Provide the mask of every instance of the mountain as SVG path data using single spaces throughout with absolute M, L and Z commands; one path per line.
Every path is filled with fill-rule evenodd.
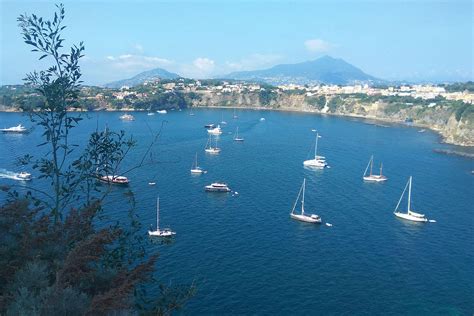
M 143 83 L 146 81 L 150 81 L 160 79 L 176 79 L 181 77 L 178 74 L 169 72 L 161 68 L 156 68 L 151 70 L 142 72 L 131 78 L 117 81 L 105 84 L 104 86 L 110 88 L 119 88 L 123 86 L 127 86 L 132 87 Z
M 383 81 L 365 73 L 360 69 L 348 63 L 342 59 L 334 58 L 329 56 L 325 56 L 315 60 L 293 64 L 280 64 L 268 69 L 263 70 L 234 72 L 222 77 L 228 79 L 264 82 L 275 85 L 292 83 L 297 84 L 314 84 L 318 83 L 331 84 L 338 84 L 343 85 L 357 83 L 368 83 L 381 82 Z

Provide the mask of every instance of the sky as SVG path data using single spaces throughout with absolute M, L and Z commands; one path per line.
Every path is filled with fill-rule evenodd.
M 115 1 L 109 0 L 95 1 L 65 0 L 66 15 L 64 35 L 66 47 L 84 40 L 86 52 L 80 63 L 85 84 L 97 85 L 130 77 L 144 71 L 159 67 L 192 78 L 210 78 L 235 71 L 265 69 L 277 64 L 302 62 L 326 55 L 343 59 L 373 76 L 388 80 L 425 81 L 439 82 L 473 80 L 473 14 L 472 0 L 449 0 L 441 1 L 419 0 L 380 0 L 270 1 L 213 1 L 179 1 Z M 41 61 L 22 40 L 16 19 L 21 13 L 31 13 L 48 18 L 53 17 L 56 2 L 48 1 L 0 0 L 0 84 L 18 84 L 28 71 L 44 69 L 48 64 L 47 58 Z

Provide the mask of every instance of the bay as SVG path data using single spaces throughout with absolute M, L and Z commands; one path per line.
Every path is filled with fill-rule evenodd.
M 438 136 L 433 132 L 418 133 L 417 129 L 397 125 L 388 127 L 366 124 L 358 120 L 301 113 L 239 110 L 239 119 L 233 120 L 233 110 L 198 109 L 192 117 L 186 112 L 171 111 L 165 115 L 148 116 L 144 113 L 132 113 L 137 120 L 130 122 L 119 121 L 119 112 L 88 113 L 72 135 L 71 142 L 84 145 L 89 133 L 106 125 L 115 130 L 123 129 L 137 140 L 138 144 L 122 166 L 125 171 L 142 158 L 152 140 L 152 133 L 162 129 L 159 141 L 144 159 L 145 166 L 128 173 L 136 201 L 136 209 L 143 226 L 143 235 L 155 219 L 156 196 L 160 195 L 161 223 L 178 232 L 172 244 L 149 243 L 148 247 L 160 253 L 156 276 L 165 283 L 178 284 L 196 282 L 199 292 L 185 307 L 184 314 L 431 314 L 448 315 L 471 314 L 474 309 L 474 263 L 473 252 L 474 159 L 433 153 L 434 149 L 451 147 L 438 143 Z M 39 128 L 27 135 L 0 135 L 0 170 L 19 171 L 14 159 L 27 153 L 44 154 L 46 147 L 34 147 L 41 142 Z M 409 175 L 413 176 L 413 208 L 437 223 L 418 224 L 399 220 L 392 214 Z M 304 177 L 307 181 L 305 206 L 308 212 L 315 213 L 334 226 L 315 226 L 290 220 L 289 215 Z M 224 118 L 228 123 L 219 139 L 221 155 L 207 156 L 203 151 L 208 137 L 204 124 L 220 122 Z M 110 219 L 126 219 L 128 206 L 121 202 L 127 189 L 115 188 L 105 207 Z M 321 134 L 318 151 L 325 156 L 331 168 L 317 171 L 304 169 L 302 162 L 312 155 L 314 140 L 313 128 Z M 372 153 L 376 164 L 383 162 L 388 182 L 379 184 L 363 183 L 362 175 Z M 0 126 L 31 125 L 27 117 L 17 113 L 0 113 Z M 210 194 L 204 192 L 203 186 L 217 180 L 225 181 L 236 194 Z M 209 173 L 193 177 L 189 171 L 196 152 L 201 166 Z M 29 185 L 48 190 L 48 184 L 35 178 Z M 232 136 L 237 126 L 244 143 L 233 142 Z M 22 184 L 7 178 L 0 178 L 0 184 Z M 156 186 L 148 186 L 149 181 L 156 182 Z

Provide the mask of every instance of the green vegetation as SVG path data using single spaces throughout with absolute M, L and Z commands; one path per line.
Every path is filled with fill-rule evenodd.
M 457 83 L 445 85 L 444 86 L 447 92 L 464 92 L 462 91 L 474 92 L 474 82 L 472 81 L 467 81 L 469 82 L 461 83 Z
M 28 74 L 25 81 L 38 97 L 38 102 L 25 108 L 28 112 L 32 121 L 42 130 L 43 143 L 39 145 L 48 147 L 46 156 L 35 157 L 33 152 L 20 160 L 40 173 L 39 179 L 50 182 L 50 189 L 43 191 L 33 187 L 22 186 L 28 192 L 24 196 L 15 191 L 15 186 L 1 188 L 6 195 L 5 202 L 0 208 L 0 315 L 72 315 L 141 314 L 167 315 L 182 306 L 195 292 L 195 286 L 160 287 L 159 293 L 146 294 L 145 286 L 154 280 L 153 274 L 158 254 L 147 253 L 143 231 L 134 211 L 133 192 L 128 192 L 128 198 L 123 201 L 123 208 L 128 210 L 128 222 L 111 224 L 104 216 L 102 201 L 107 198 L 110 187 L 98 185 L 97 177 L 116 173 L 136 143 L 122 131 L 116 132 L 108 130 L 92 133 L 81 152 L 78 145 L 71 143 L 71 135 L 82 118 L 66 109 L 82 107 L 80 95 L 80 72 L 79 62 L 84 50 L 82 43 L 71 48 L 68 53 L 62 51 L 65 10 L 60 4 L 52 20 L 45 20 L 35 15 L 22 15 L 18 18 L 25 43 L 33 47 L 33 51 L 41 54 L 40 59 L 50 59 L 53 65 L 45 70 Z M 133 168 L 141 167 L 142 162 Z

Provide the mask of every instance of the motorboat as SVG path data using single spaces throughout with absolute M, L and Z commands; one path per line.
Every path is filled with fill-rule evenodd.
M 100 176 L 99 179 L 100 181 L 111 184 L 122 185 L 127 185 L 129 184 L 129 180 L 128 178 L 124 176 L 114 175 L 106 175 L 104 176 Z
M 213 123 L 204 125 L 205 128 L 210 129 L 214 128 L 215 126 L 215 124 L 211 124 Z
M 227 185 L 226 183 L 225 183 L 216 182 L 209 185 L 205 186 L 205 191 L 210 192 L 230 192 L 231 190 Z
M 28 129 L 23 126 L 21 125 L 23 124 L 18 124 L 17 126 L 6 128 L 0 129 L 0 132 L 5 133 L 18 133 L 16 134 L 27 133 L 28 131 Z
M 32 180 L 32 175 L 30 173 L 22 171 L 22 172 L 19 173 L 15 176 L 20 180 L 27 181 Z
M 208 130 L 207 132 L 212 135 L 221 135 L 222 133 L 222 128 L 221 130 L 220 125 L 217 126 L 217 127 L 209 129 Z
M 157 110 L 156 112 L 159 114 L 167 114 L 167 110 Z
M 120 118 L 121 120 L 126 121 L 131 121 L 135 120 L 134 116 L 130 114 L 126 114 L 128 113 L 121 115 Z

